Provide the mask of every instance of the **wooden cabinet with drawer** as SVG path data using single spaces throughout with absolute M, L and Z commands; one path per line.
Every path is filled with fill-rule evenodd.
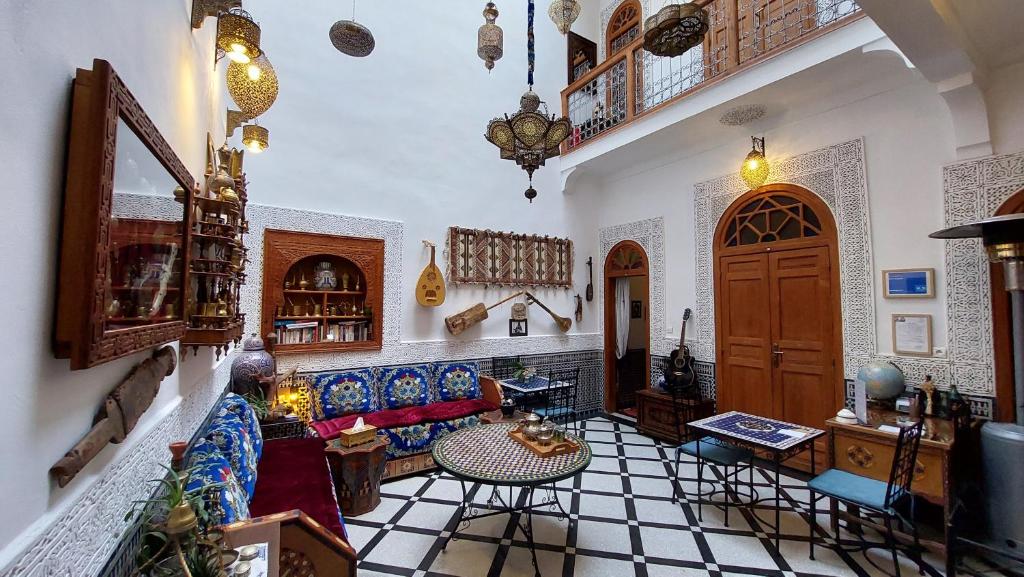
M 637 429 L 642 434 L 676 443 L 680 442 L 676 427 L 676 421 L 673 412 L 671 395 L 647 389 L 636 391 L 637 409 Z M 714 400 L 699 401 L 678 399 L 675 409 L 679 415 L 679 421 L 681 428 L 689 421 L 701 419 L 712 415 L 714 411 Z

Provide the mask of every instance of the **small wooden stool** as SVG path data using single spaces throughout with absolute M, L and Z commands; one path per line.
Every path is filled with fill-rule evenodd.
M 343 447 L 338 440 L 329 441 L 325 449 L 339 504 L 345 516 L 356 516 L 372 511 L 380 502 L 380 486 L 385 464 L 386 449 L 390 441 L 385 435 L 377 435 L 374 441 L 351 447 Z

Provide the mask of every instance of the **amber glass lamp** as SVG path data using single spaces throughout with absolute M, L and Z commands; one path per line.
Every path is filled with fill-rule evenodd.
M 240 8 L 233 8 L 218 17 L 216 44 L 218 49 L 234 62 L 246 64 L 261 55 L 260 40 L 261 31 L 259 25 L 255 23 L 250 14 Z
M 752 137 L 752 149 L 743 162 L 740 172 L 740 175 L 750 189 L 755 189 L 764 184 L 769 174 L 770 167 L 765 157 L 765 142 L 764 138 Z
M 257 124 L 247 124 L 242 127 L 242 141 L 247 150 L 255 154 L 261 153 L 269 147 L 269 130 Z

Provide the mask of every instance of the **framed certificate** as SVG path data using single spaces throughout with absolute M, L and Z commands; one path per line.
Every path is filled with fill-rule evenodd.
M 902 355 L 929 357 L 933 355 L 932 331 L 932 316 L 927 314 L 892 314 L 892 329 L 893 349 L 895 354 Z
M 918 269 L 891 269 L 882 271 L 884 292 L 884 298 L 934 298 L 934 268 L 920 268 Z

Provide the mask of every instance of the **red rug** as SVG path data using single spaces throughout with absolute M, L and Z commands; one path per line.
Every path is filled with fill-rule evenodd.
M 621 410 L 620 412 L 623 414 L 633 418 L 637 418 L 638 412 L 635 407 L 630 407 Z

